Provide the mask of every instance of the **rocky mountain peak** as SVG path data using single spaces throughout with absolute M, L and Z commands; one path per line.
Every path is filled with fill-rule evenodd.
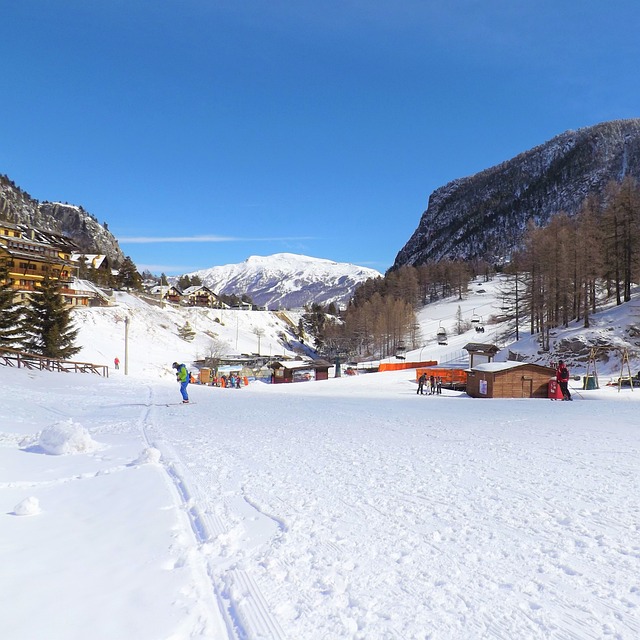
M 570 215 L 576 214 L 588 194 L 600 194 L 611 180 L 619 181 L 627 175 L 640 179 L 640 118 L 602 123 L 594 126 L 566 132 L 505 162 L 469 177 L 457 179 L 435 190 L 429 198 L 427 210 L 423 213 L 416 231 L 397 255 L 394 266 L 415 265 L 432 260 L 481 258 L 493 263 L 501 261 L 520 244 L 529 219 L 545 226 L 554 214 L 563 211 Z
M 65 235 L 73 240 L 82 252 L 103 254 L 108 256 L 112 264 L 120 264 L 124 257 L 116 239 L 108 229 L 107 224 L 103 225 L 82 207 L 65 203 L 40 202 L 19 187 L 6 176 L 0 174 L 0 218 L 16 223 L 24 224 L 44 230 Z

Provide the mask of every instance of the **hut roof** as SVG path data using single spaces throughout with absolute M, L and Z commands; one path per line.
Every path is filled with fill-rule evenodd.
M 494 373 L 517 368 L 519 367 L 526 366 L 533 367 L 542 370 L 546 370 L 552 373 L 555 371 L 552 368 L 532 363 L 519 361 L 509 361 L 505 362 L 498 362 L 482 363 L 475 366 L 470 370 L 472 371 L 490 372 Z
M 498 346 L 492 344 L 488 344 L 471 342 L 464 345 L 463 349 L 469 352 L 479 353 L 494 354 L 501 350 Z

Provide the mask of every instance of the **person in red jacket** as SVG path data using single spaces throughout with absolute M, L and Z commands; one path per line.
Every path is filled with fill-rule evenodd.
M 569 371 L 568 369 L 562 360 L 560 360 L 556 371 L 556 378 L 561 389 L 563 396 L 563 400 L 571 402 L 572 398 L 568 388 L 569 376 Z

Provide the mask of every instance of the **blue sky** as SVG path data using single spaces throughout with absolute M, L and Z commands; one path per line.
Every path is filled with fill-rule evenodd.
M 140 269 L 171 275 L 284 251 L 368 266 L 385 272 L 415 229 L 432 191 L 449 181 L 481 171 L 564 132 L 608 120 L 640 117 L 640 5 L 635 1 L 594 2 L 561 0 L 392 0 L 286 1 L 274 0 L 6 0 L 2 3 L 0 111 L 0 170 L 37 199 L 79 204 L 108 226 Z

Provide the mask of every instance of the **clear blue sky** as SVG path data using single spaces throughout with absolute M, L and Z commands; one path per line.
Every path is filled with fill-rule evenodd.
M 387 269 L 416 227 L 432 191 L 451 180 L 481 171 L 566 131 L 606 121 L 640 116 L 640 2 L 630 1 L 499 0 L 314 0 L 3 0 L 0 16 L 0 169 L 35 198 L 81 205 L 107 224 L 139 268 L 170 275 L 284 251 Z

